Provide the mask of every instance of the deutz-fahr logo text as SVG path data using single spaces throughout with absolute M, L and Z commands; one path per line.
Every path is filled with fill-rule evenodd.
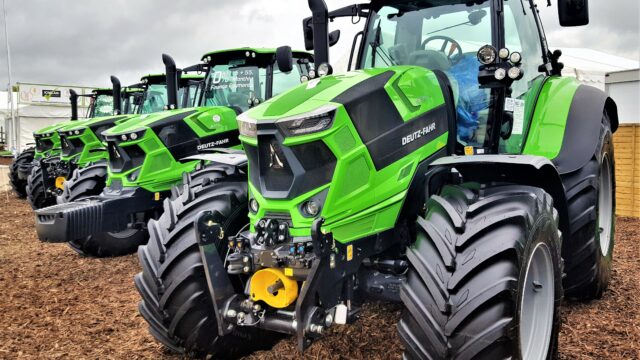
M 434 122 L 402 138 L 402 146 L 404 146 L 436 130 L 436 123 Z
M 203 144 L 201 144 L 197 146 L 197 150 L 202 150 L 215 147 L 226 144 L 230 142 L 230 140 L 229 138 L 225 138 L 219 140 Z

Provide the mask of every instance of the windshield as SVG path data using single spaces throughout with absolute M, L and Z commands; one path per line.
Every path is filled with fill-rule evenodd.
M 266 91 L 266 69 L 255 66 L 248 66 L 244 65 L 244 60 L 239 60 L 234 63 L 214 65 L 210 70 L 207 76 L 206 83 L 206 90 L 204 96 L 203 106 L 224 106 L 229 107 L 240 113 L 249 109 L 249 99 L 256 98 L 264 102 Z
M 483 45 L 492 44 L 492 32 L 489 1 L 478 1 L 472 5 L 451 1 L 455 4 L 430 6 L 426 1 L 423 8 L 402 4 L 384 6 L 372 14 L 367 31 L 366 41 L 360 68 L 386 67 L 396 65 L 409 65 L 420 66 L 433 70 L 441 70 L 447 75 L 452 85 L 457 110 L 458 124 L 458 140 L 465 145 L 481 146 L 484 144 L 492 92 L 488 89 L 480 89 L 478 81 L 478 72 L 480 64 L 477 59 L 477 52 Z
M 182 108 L 189 108 L 197 106 L 197 102 L 200 96 L 201 84 L 201 80 L 189 80 L 186 85 L 181 86 L 178 92 L 178 98 L 181 103 L 182 101 Z
M 113 113 L 113 97 L 110 95 L 98 95 L 91 98 L 91 106 L 93 110 L 93 117 L 111 116 Z
M 166 84 L 150 84 L 146 90 L 144 96 L 144 100 L 140 109 L 140 114 L 148 114 L 163 111 L 165 106 L 168 102 L 167 95 Z
M 123 113 L 128 114 L 137 114 L 139 106 L 136 102 L 136 98 L 142 95 L 141 93 L 136 93 L 130 92 L 125 95 L 125 97 L 123 107 Z

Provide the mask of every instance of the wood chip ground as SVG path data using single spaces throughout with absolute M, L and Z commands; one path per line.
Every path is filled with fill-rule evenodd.
M 26 202 L 4 192 L 0 192 L 0 358 L 41 359 L 180 359 L 165 350 L 147 332 L 146 324 L 137 311 L 138 295 L 131 280 L 139 269 L 136 255 L 112 259 L 81 258 L 64 244 L 45 244 L 38 241 L 34 228 L 34 215 Z M 640 219 L 618 218 L 613 279 L 603 299 L 585 304 L 568 302 L 563 308 L 564 321 L 560 338 L 560 359 L 640 359 Z M 399 359 L 401 348 L 395 326 L 400 314 L 398 305 L 369 305 L 363 310 L 361 318 L 353 326 L 335 327 L 322 340 L 315 342 L 303 357 L 310 359 Z M 272 351 L 256 353 L 251 359 L 294 359 L 303 358 L 296 352 L 294 339 L 285 339 L 276 345 Z

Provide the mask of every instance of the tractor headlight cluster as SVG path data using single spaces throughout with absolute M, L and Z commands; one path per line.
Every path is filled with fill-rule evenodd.
M 74 136 L 78 136 L 84 133 L 86 129 L 84 128 L 78 128 L 80 129 L 75 129 L 67 131 L 61 132 L 60 131 L 60 135 Z
M 329 105 L 325 105 L 311 112 L 306 113 L 285 118 L 276 121 L 277 126 L 288 136 L 293 136 L 304 135 L 323 131 L 331 127 L 332 125 L 335 114 L 335 106 Z
M 259 203 L 253 197 L 249 202 L 249 208 L 252 213 L 257 213 L 259 209 Z
M 313 200 L 309 200 L 303 204 L 302 208 L 305 213 L 310 216 L 317 216 L 320 211 L 320 205 L 319 205 Z
M 123 141 L 133 141 L 143 137 L 144 134 L 146 130 L 142 129 L 144 130 L 140 130 L 128 133 L 122 134 L 120 135 L 120 139 Z
M 498 56 L 498 52 L 497 51 L 493 46 L 489 45 L 485 45 L 480 48 L 477 54 L 478 59 L 481 64 L 486 65 L 491 64 L 495 62 Z
M 333 70 L 330 64 L 325 62 L 326 63 L 322 63 L 318 66 L 317 71 L 318 76 L 322 77 L 324 76 L 331 75 L 333 72 Z
M 246 112 L 237 117 L 238 126 L 240 135 L 248 137 L 257 137 L 257 124 L 256 120 L 249 117 Z

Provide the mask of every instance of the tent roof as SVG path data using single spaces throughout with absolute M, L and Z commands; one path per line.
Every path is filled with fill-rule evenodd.
M 585 72 L 596 72 L 603 73 L 640 68 L 640 61 L 625 58 L 590 49 L 582 48 L 561 48 L 563 54 L 559 60 L 564 63 L 566 68 L 570 68 Z

